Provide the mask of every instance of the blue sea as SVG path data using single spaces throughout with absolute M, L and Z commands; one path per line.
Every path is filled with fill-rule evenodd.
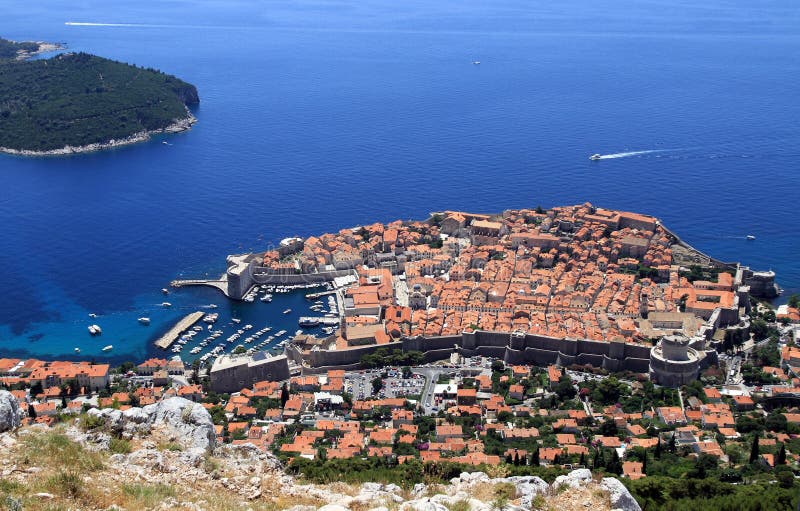
M 272 304 L 229 304 L 213 289 L 181 289 L 164 298 L 159 290 L 175 278 L 222 274 L 226 254 L 265 249 L 285 236 L 306 236 L 375 221 L 425 218 L 430 211 L 451 209 L 494 213 L 507 208 L 586 203 L 656 215 L 691 244 L 717 258 L 775 271 L 787 293 L 800 289 L 800 171 L 800 29 L 800 7 L 795 0 L 630 1 L 424 0 L 167 1 L 96 1 L 0 2 L 0 37 L 61 42 L 74 49 L 170 72 L 196 85 L 200 92 L 199 122 L 191 131 L 112 151 L 71 157 L 29 158 L 0 156 L 0 356 L 71 357 L 78 346 L 81 358 L 138 360 L 156 353 L 151 343 L 183 314 L 215 302 L 227 334 L 233 315 L 255 325 L 297 330 L 297 316 L 308 311 L 301 294 L 279 295 Z M 86 330 L 90 323 L 100 324 L 104 333 L 92 339 Z M 152 317 L 148 328 L 136 323 L 139 315 Z M 589 162 L 592 152 L 616 156 Z

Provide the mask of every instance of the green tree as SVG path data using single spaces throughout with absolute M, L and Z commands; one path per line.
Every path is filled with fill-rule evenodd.
M 770 431 L 781 432 L 786 432 L 788 427 L 788 422 L 785 415 L 776 410 L 774 410 L 768 414 L 765 420 L 765 425 L 766 429 Z
M 616 450 L 617 449 L 613 449 L 611 458 L 606 466 L 606 470 L 611 473 L 619 475 L 622 474 L 622 465 L 618 454 Z
M 618 429 L 616 423 L 613 419 L 609 418 L 602 423 L 599 428 L 599 432 L 604 436 L 616 436 L 618 433 Z
M 578 394 L 571 380 L 568 375 L 564 375 L 560 377 L 560 378 L 554 389 L 554 391 L 559 397 L 562 401 L 572 399 Z
M 751 447 L 751 450 L 749 459 L 749 463 L 752 464 L 756 462 L 759 458 L 759 439 L 758 435 L 754 435 Z
M 786 456 L 785 445 L 781 442 L 780 448 L 777 455 L 775 459 L 775 464 L 778 465 L 782 465 L 786 464 Z
M 280 400 L 281 404 L 281 409 L 285 408 L 286 403 L 289 399 L 289 388 L 287 383 L 284 383 L 281 388 Z

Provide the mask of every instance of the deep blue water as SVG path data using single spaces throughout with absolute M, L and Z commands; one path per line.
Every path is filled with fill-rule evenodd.
M 211 290 L 183 290 L 168 297 L 174 308 L 162 310 L 160 289 L 175 277 L 222 273 L 226 253 L 265 248 L 285 236 L 315 234 L 367 222 L 426 217 L 429 211 L 447 209 L 494 212 L 510 207 L 563 205 L 583 202 L 656 215 L 689 242 L 716 257 L 777 271 L 781 285 L 791 291 L 800 288 L 798 205 L 800 201 L 800 94 L 800 9 L 794 0 L 743 1 L 589 1 L 360 0 L 275 2 L 191 1 L 146 2 L 56 1 L 23 3 L 1 0 L 0 35 L 11 39 L 66 42 L 70 48 L 164 70 L 197 85 L 202 102 L 196 113 L 199 123 L 190 132 L 126 148 L 76 157 L 28 159 L 0 155 L 0 354 L 68 355 L 79 345 L 87 357 L 114 343 L 114 358 L 141 358 L 151 352 L 151 341 L 185 311 L 215 301 L 226 319 L 232 314 L 294 332 L 297 318 L 279 312 L 303 299 L 283 296 L 272 304 L 228 305 Z M 591 163 L 586 156 L 648 150 L 659 151 Z M 96 320 L 105 330 L 100 338 L 90 339 L 85 327 Z M 135 323 L 142 314 L 153 318 L 150 328 Z M 68 25 L 67 21 L 125 26 Z

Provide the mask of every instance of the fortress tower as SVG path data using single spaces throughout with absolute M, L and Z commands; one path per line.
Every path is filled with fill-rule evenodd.
M 658 345 L 651 350 L 650 359 L 650 376 L 654 382 L 664 386 L 677 387 L 698 379 L 701 359 L 704 355 L 689 347 L 690 340 L 686 337 L 678 334 L 665 336 L 659 341 Z

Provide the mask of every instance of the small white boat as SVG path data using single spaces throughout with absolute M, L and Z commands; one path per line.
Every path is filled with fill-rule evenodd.
M 746 238 L 748 240 L 754 240 L 757 238 L 753 235 L 747 235 Z
M 88 327 L 89 333 L 92 335 L 98 335 L 102 333 L 101 329 L 98 325 L 94 324 Z
M 167 288 L 163 288 L 162 287 L 161 292 L 166 295 L 169 294 L 169 290 Z
M 237 324 L 241 322 L 241 319 L 237 318 L 232 318 L 232 322 L 237 323 Z
M 292 310 L 290 308 L 285 310 L 284 309 L 283 314 L 288 314 L 292 312 Z
M 89 317 L 92 318 L 97 318 L 97 314 L 93 313 L 89 313 Z
M 74 351 L 75 353 L 79 353 L 81 352 L 80 348 L 76 347 L 75 346 Z
M 113 349 L 113 345 L 108 345 L 102 348 L 103 353 L 104 352 L 107 352 L 112 350 Z
M 219 306 L 216 304 L 209 304 L 204 307 L 211 309 L 215 309 Z
M 481 62 L 476 60 L 477 61 L 473 61 L 472 64 L 475 65 L 480 65 Z
M 138 317 L 138 322 L 143 325 L 149 325 L 150 323 L 150 318 L 148 317 L 140 317 L 139 319 Z
M 162 301 L 161 306 L 167 308 L 172 306 L 173 305 L 169 302 L 163 302 Z
M 595 153 L 590 156 L 589 159 L 593 161 L 600 160 L 602 157 L 602 155 Z

